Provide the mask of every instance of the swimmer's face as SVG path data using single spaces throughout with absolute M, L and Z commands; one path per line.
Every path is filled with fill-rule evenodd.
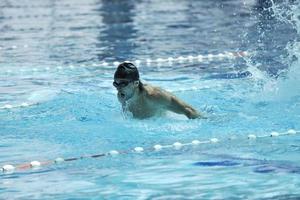
M 113 84 L 113 85 L 117 90 L 121 98 L 125 100 L 125 101 L 131 98 L 134 94 L 134 90 L 136 87 L 136 81 L 129 80 L 127 79 L 123 79 L 115 78 Z

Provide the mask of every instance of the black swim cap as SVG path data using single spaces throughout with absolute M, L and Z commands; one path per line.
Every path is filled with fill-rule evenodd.
M 127 62 L 122 62 L 118 67 L 114 75 L 114 78 L 118 78 L 131 80 L 134 81 L 139 80 L 139 73 L 137 68 L 134 64 Z

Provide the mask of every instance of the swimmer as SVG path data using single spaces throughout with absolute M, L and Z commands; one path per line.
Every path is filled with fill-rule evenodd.
M 152 86 L 147 84 L 143 84 L 140 80 L 139 74 L 138 70 L 134 64 L 128 62 L 124 62 L 119 65 L 116 70 L 114 76 L 114 80 L 113 85 L 118 91 L 117 97 L 122 106 L 124 112 L 128 111 L 132 113 L 134 118 L 145 119 L 159 114 L 167 110 L 174 112 L 178 114 L 183 114 L 190 119 L 200 118 L 202 115 L 189 105 L 172 94 L 158 87 Z

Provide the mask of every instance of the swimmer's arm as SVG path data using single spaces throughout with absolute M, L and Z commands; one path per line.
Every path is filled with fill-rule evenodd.
M 169 109 L 170 110 L 174 112 L 179 114 L 183 114 L 185 115 L 190 119 L 200 118 L 201 117 L 200 113 L 189 105 L 184 102 L 176 97 L 174 96 L 169 97 L 171 98 L 170 104 L 168 105 Z
M 165 91 L 157 91 L 159 92 L 155 92 L 152 99 L 155 99 L 156 103 L 158 103 L 162 105 L 167 109 L 176 113 L 186 115 L 189 119 L 193 119 L 203 117 L 199 112 L 186 103 L 179 99 L 175 96 Z

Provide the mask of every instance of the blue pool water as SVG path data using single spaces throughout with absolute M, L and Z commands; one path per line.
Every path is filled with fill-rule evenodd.
M 129 151 L 136 147 L 151 147 L 156 144 L 170 145 L 176 142 L 188 143 L 194 140 L 208 140 L 216 137 L 221 142 L 203 144 L 196 146 L 185 146 L 180 149 L 169 148 L 158 151 L 147 150 L 143 153 L 129 153 L 116 156 L 106 156 L 48 165 L 35 169 L 16 170 L 12 173 L 0 173 L 0 199 L 290 199 L 300 198 L 300 134 L 247 140 L 249 134 L 261 136 L 275 132 L 283 133 L 290 129 L 299 130 L 300 110 L 299 62 L 300 54 L 300 4 L 296 1 L 265 1 L 255 0 L 233 1 L 143 0 L 113 1 L 107 0 L 21 1 L 0 1 L 0 166 L 10 164 L 15 166 L 33 161 L 51 161 L 58 157 L 69 158 L 105 153 L 112 150 Z M 165 116 L 139 120 L 123 115 L 112 84 L 115 67 L 113 62 L 140 60 L 139 68 L 143 81 L 163 88 L 173 93 L 204 113 L 209 118 L 189 120 L 182 116 L 170 113 Z M 146 63 L 147 59 L 160 59 L 224 53 L 248 51 L 248 57 L 204 59 L 200 62 L 196 59 L 179 62 Z

